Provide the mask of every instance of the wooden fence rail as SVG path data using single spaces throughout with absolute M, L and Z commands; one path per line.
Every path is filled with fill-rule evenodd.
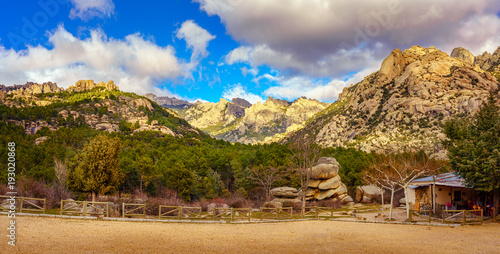
M 304 218 L 329 218 L 333 218 L 334 216 L 334 210 L 336 210 L 332 207 L 319 207 L 316 206 L 312 207 L 302 207 L 301 213 L 301 217 Z
M 445 223 L 461 222 L 464 225 L 468 223 L 477 222 L 483 223 L 483 210 L 481 209 L 479 210 L 443 210 L 442 218 L 442 222 Z M 452 215 L 446 215 L 450 213 L 452 213 Z
M 166 206 L 160 205 L 159 210 L 159 219 L 163 218 L 180 219 L 186 218 L 189 219 L 197 219 L 201 218 L 201 211 L 202 211 L 201 207 L 193 207 L 171 206 Z M 166 208 L 167 211 L 163 212 Z
M 45 198 L 41 198 L 21 197 L 15 197 L 16 201 L 17 204 L 16 209 L 19 213 L 26 212 L 41 212 L 44 214 L 46 210 L 46 200 Z M 9 199 L 12 197 L 8 196 L 0 196 L 0 199 Z M 8 209 L 0 209 L 3 210 L 10 210 Z
M 409 222 L 426 222 L 431 223 L 431 220 L 432 210 L 418 210 L 410 209 L 409 218 L 408 217 Z M 415 219 L 415 214 L 417 217 L 418 218 L 424 218 L 422 219 Z
M 122 215 L 123 219 L 125 216 L 138 216 L 145 217 L 146 215 L 146 205 L 144 204 L 136 204 L 126 203 L 122 203 Z M 142 208 L 142 212 L 140 213 L 139 213 L 141 210 Z M 127 208 L 129 209 L 131 210 L 127 210 Z
M 109 203 L 107 202 L 80 201 L 65 200 L 61 200 L 60 214 L 80 214 L 84 216 L 93 215 L 101 215 L 109 218 Z M 67 205 L 65 208 L 65 202 Z M 99 207 L 102 205 L 103 207 Z
M 251 219 L 251 209 L 249 208 L 214 208 L 213 214 L 212 217 L 214 220 L 219 219 L 226 219 L 232 221 L 230 222 L 240 219 L 244 219 L 250 221 Z
M 283 218 L 283 215 L 285 219 L 286 218 L 292 219 L 293 217 L 293 208 L 291 207 L 278 208 L 274 208 L 260 207 L 260 220 L 267 219 L 274 219 L 278 220 Z

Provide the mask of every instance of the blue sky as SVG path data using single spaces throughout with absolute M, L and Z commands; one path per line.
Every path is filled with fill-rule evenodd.
M 407 48 L 413 45 L 435 46 L 449 54 L 454 47 L 462 46 L 477 54 L 487 51 L 492 52 L 500 45 L 500 6 L 492 0 L 466 0 L 462 1 L 440 0 L 409 1 L 403 0 L 380 1 L 362 0 L 355 5 L 346 0 L 194 0 L 146 0 L 142 1 L 84 0 L 36 0 L 30 1 L 10 1 L 3 4 L 0 17 L 0 84 L 8 85 L 52 81 L 65 88 L 81 79 L 93 79 L 97 82 L 112 80 L 123 90 L 143 94 L 148 92 L 191 100 L 198 99 L 215 102 L 222 98 L 242 97 L 253 103 L 264 100 L 269 96 L 290 100 L 303 96 L 330 102 L 335 101 L 344 87 L 357 82 L 380 67 L 381 62 L 393 48 Z

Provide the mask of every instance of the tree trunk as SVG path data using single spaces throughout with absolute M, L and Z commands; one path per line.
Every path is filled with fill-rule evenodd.
M 96 195 L 97 197 L 96 192 L 93 191 L 92 194 L 92 202 L 95 202 L 96 200 Z
M 394 196 L 395 188 L 393 187 L 391 187 L 391 196 L 390 205 L 389 216 L 389 220 L 392 220 L 392 214 L 393 204 Z
M 499 208 L 500 190 L 494 190 L 493 193 L 494 194 L 493 197 L 493 206 L 495 209 L 494 208 L 495 214 L 493 214 L 494 217 L 498 216 L 500 208 L 499 210 Z
M 405 202 L 407 214 L 407 219 L 409 219 L 410 208 L 409 204 L 408 195 L 408 189 L 405 185 L 403 188 L 404 190 L 405 198 Z
M 381 199 L 382 207 L 381 205 L 382 215 L 384 215 L 384 192 L 382 188 L 380 188 L 381 195 Z

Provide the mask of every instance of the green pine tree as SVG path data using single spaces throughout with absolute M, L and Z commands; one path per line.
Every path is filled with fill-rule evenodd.
M 451 168 L 464 178 L 468 186 L 475 188 L 474 189 L 494 193 L 494 206 L 498 214 L 498 208 L 500 196 L 500 109 L 497 104 L 496 92 L 491 92 L 487 101 L 478 112 L 471 120 L 465 119 L 453 119 L 445 123 L 444 131 L 447 137 L 445 144 L 448 149 L 448 153 Z
M 93 202 L 99 194 L 107 194 L 115 192 L 122 183 L 124 179 L 124 175 L 119 168 L 119 157 L 121 150 L 121 142 L 119 138 L 111 138 L 105 135 L 99 135 L 92 139 L 89 144 L 83 148 L 83 152 L 75 157 L 76 166 L 70 172 L 68 176 L 68 187 L 75 191 L 87 192 L 92 194 Z

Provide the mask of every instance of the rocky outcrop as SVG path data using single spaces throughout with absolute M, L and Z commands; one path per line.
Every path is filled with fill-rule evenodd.
M 464 48 L 460 47 L 454 49 L 453 50 L 450 56 L 454 58 L 456 58 L 462 60 L 470 65 L 474 65 L 475 58 L 473 54 L 468 50 Z
M 474 64 L 478 66 L 483 70 L 487 71 L 500 72 L 500 47 L 499 47 L 493 52 L 495 53 L 491 54 L 487 52 L 485 52 L 481 55 L 475 57 Z
M 17 85 L 5 87 L 4 85 L 2 89 L 4 93 L 12 94 L 14 98 L 22 98 L 26 99 L 28 98 L 32 98 L 33 95 L 47 93 L 56 93 L 61 92 L 65 89 L 58 87 L 56 83 L 48 82 L 41 84 L 30 82 L 28 82 L 24 85 Z
M 442 131 L 441 123 L 454 116 L 469 116 L 477 111 L 490 92 L 498 88 L 497 79 L 477 66 L 473 66 L 463 60 L 452 57 L 434 47 L 426 48 L 414 46 L 403 51 L 394 50 L 382 64 L 380 70 L 366 77 L 360 82 L 344 89 L 335 103 L 308 121 L 308 124 L 286 136 L 282 142 L 294 141 L 306 135 L 314 137 L 316 143 L 324 147 L 352 147 L 368 152 L 375 151 L 379 152 L 411 150 L 419 150 L 423 149 L 433 157 L 446 159 L 446 152 L 441 143 L 445 136 Z
M 107 90 L 119 90 L 118 85 L 117 87 L 111 79 L 108 83 L 102 82 L 95 84 L 93 80 L 81 80 L 76 82 L 74 86 L 72 86 L 68 87 L 67 91 L 70 92 L 79 92 L 93 89 L 97 87 L 102 87 Z
M 383 192 L 377 187 L 373 185 L 367 185 L 363 186 L 358 186 L 356 189 L 356 202 L 361 203 L 371 203 L 375 201 Z
M 340 166 L 336 159 L 332 157 L 323 157 L 318 160 L 318 164 L 310 169 L 310 180 L 305 194 L 306 196 L 306 200 L 319 200 L 336 198 L 343 203 L 350 203 L 354 200 L 347 194 L 347 187 L 341 181 L 338 171 Z

